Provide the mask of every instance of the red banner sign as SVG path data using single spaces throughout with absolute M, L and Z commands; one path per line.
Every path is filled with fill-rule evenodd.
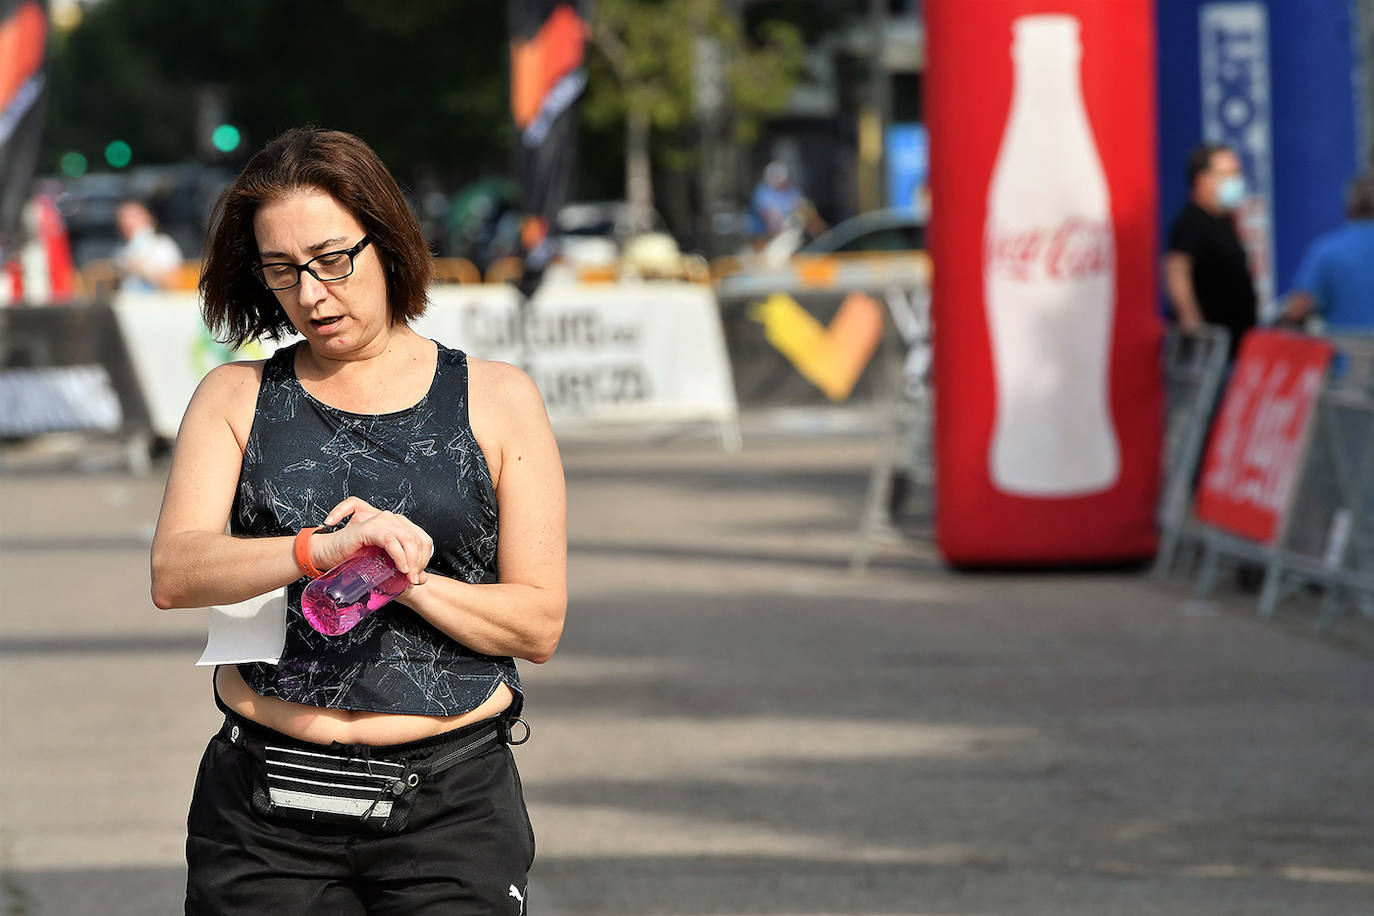
M 1220 411 L 1214 423 L 1195 503 L 1198 519 L 1260 543 L 1274 544 L 1280 535 L 1292 501 L 1296 479 L 1306 453 L 1315 407 L 1334 349 L 1325 342 L 1282 332 L 1255 330 L 1245 337 Z

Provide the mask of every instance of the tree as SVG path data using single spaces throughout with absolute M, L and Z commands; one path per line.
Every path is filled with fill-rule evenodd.
M 89 6 L 81 25 L 57 41 L 52 60 L 52 94 L 45 162 L 51 167 L 63 150 L 78 149 L 94 160 L 112 138 L 124 139 L 133 147 L 136 164 L 180 161 L 194 157 L 203 144 L 197 117 L 209 90 L 245 137 L 239 155 L 246 155 L 286 128 L 310 124 L 351 130 L 368 140 L 402 181 L 413 185 L 428 177 L 451 185 L 493 172 L 506 173 L 510 135 L 504 8 L 493 3 L 433 3 L 426 0 L 338 0 L 330 5 L 288 0 L 239 0 L 229 5 L 211 0 L 105 0 Z
M 699 152 L 694 141 L 684 139 L 684 129 L 700 114 L 700 87 L 712 85 L 714 75 L 700 71 L 703 56 L 719 60 L 722 70 L 717 81 L 729 119 L 730 138 L 736 143 L 747 143 L 756 136 L 760 118 L 781 108 L 801 73 L 803 53 L 802 33 L 793 25 L 775 21 L 761 22 L 754 37 L 746 34 L 739 17 L 727 10 L 722 0 L 678 0 L 667 4 L 650 0 L 598 0 L 590 16 L 591 41 L 598 54 L 593 56 L 584 116 L 595 125 L 623 117 L 625 128 L 625 193 L 641 228 L 647 227 L 648 211 L 653 203 L 651 175 L 651 133 L 656 130 L 658 158 L 668 169 L 686 170 Z

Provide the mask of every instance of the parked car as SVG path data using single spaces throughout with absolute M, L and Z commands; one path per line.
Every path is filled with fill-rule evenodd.
M 867 212 L 844 221 L 800 247 L 796 254 L 904 251 L 924 250 L 926 243 L 925 225 L 912 211 L 894 209 Z
M 876 210 L 847 219 L 791 252 L 768 250 L 715 259 L 710 266 L 720 295 L 756 295 L 796 289 L 847 288 L 885 288 L 892 285 L 907 286 L 928 282 L 930 262 L 925 252 L 925 223 L 909 210 Z

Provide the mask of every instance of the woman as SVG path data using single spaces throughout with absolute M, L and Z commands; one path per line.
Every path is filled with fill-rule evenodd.
M 181 426 L 152 549 L 152 598 L 159 608 L 219 606 L 287 587 L 287 638 L 280 663 L 221 666 L 214 675 L 215 697 L 227 720 L 204 754 L 188 819 L 188 913 L 521 913 L 534 843 L 508 742 L 523 698 L 513 658 L 546 662 L 561 637 L 566 604 L 565 492 L 560 460 L 539 393 L 526 375 L 510 365 L 473 359 L 418 335 L 407 322 L 423 313 L 433 266 L 420 230 L 392 176 L 365 142 L 342 132 L 298 130 L 277 138 L 253 158 L 217 205 L 201 281 L 206 323 L 233 344 L 294 330 L 304 339 L 263 361 L 230 363 L 209 373 L 196 390 Z M 321 636 L 300 615 L 300 594 L 310 578 L 371 544 L 384 549 L 411 584 L 398 598 L 340 637 Z

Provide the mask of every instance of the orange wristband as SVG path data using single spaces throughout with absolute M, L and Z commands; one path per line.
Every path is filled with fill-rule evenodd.
M 295 537 L 294 544 L 294 555 L 299 568 L 308 576 L 313 579 L 321 577 L 324 573 L 315 567 L 310 556 L 310 537 L 318 530 L 319 526 L 301 528 Z

